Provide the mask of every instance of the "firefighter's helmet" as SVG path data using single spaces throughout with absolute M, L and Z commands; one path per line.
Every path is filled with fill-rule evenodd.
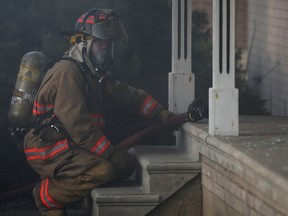
M 92 36 L 101 40 L 108 40 L 119 39 L 128 40 L 128 36 L 122 23 L 119 19 L 116 13 L 113 9 L 93 9 L 81 15 L 77 20 L 74 26 L 74 29 L 70 29 L 62 30 L 61 34 L 65 36 L 71 36 L 79 34 L 87 35 L 88 36 Z

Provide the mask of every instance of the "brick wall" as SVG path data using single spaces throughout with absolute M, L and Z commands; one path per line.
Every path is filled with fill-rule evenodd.
M 241 48 L 246 49 L 247 47 L 247 6 L 247 0 L 243 0 L 239 1 L 236 0 L 235 5 L 236 14 L 234 15 L 236 16 L 235 19 L 236 24 L 235 28 L 236 40 L 235 38 L 236 46 L 237 48 Z
M 288 109 L 288 62 L 288 45 L 287 41 L 288 37 L 288 28 L 287 24 L 288 20 L 288 0 L 250 0 L 248 4 L 248 23 L 249 41 L 251 52 L 248 68 L 249 80 L 254 88 L 261 93 L 263 99 L 267 100 L 267 107 L 273 115 L 280 115 L 282 116 L 287 115 Z
M 236 12 L 235 17 L 236 15 L 235 26 L 236 48 L 242 48 L 246 49 L 247 47 L 247 0 L 240 0 L 242 1 L 237 1 L 235 2 Z M 193 0 L 192 2 L 192 6 L 193 10 L 195 9 L 204 10 L 208 13 L 209 21 L 212 27 L 212 0 Z
M 212 27 L 212 0 L 192 0 L 192 6 L 193 10 L 196 9 L 200 10 L 204 10 L 208 13 L 209 21 Z

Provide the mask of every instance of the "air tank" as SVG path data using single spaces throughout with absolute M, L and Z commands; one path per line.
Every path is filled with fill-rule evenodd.
M 8 113 L 8 117 L 10 124 L 13 128 L 18 130 L 29 127 L 30 123 L 30 119 L 32 114 L 33 104 L 36 94 L 46 71 L 43 71 L 43 69 L 48 62 L 48 58 L 40 52 L 36 51 L 32 51 L 25 54 L 22 58 L 17 78 L 11 101 Z

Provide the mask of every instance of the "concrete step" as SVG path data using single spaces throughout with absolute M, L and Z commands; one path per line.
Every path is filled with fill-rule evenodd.
M 133 181 L 122 182 L 114 185 L 110 185 L 105 187 L 93 189 L 91 193 L 92 199 L 92 215 L 95 216 L 105 215 L 114 216 L 136 216 L 144 216 L 168 197 L 197 175 L 201 169 L 201 164 L 193 161 L 186 154 L 175 147 L 169 146 L 138 146 L 132 149 L 131 148 L 131 153 L 138 159 L 139 163 L 136 176 Z
M 190 157 L 176 147 L 171 147 L 159 146 L 155 147 L 141 146 L 136 146 L 138 147 L 133 149 L 133 150 L 139 162 L 141 170 L 141 177 L 142 185 L 149 194 L 156 194 L 160 195 L 160 202 L 161 202 L 184 185 L 186 183 L 190 180 L 194 178 L 201 170 L 201 163 L 193 162 Z
M 92 210 L 92 216 L 101 216 L 105 215 L 114 216 L 136 216 L 145 215 L 149 212 L 159 204 L 159 195 L 139 194 L 119 194 L 118 191 L 115 191 L 115 194 L 100 194 L 97 190 L 93 190 L 91 193 L 94 204 Z
M 98 216 L 107 215 L 111 216 L 115 215 L 120 216 L 128 216 L 145 215 L 159 204 L 160 199 L 158 195 L 149 195 L 145 189 L 140 182 L 135 179 L 134 181 L 124 181 L 119 183 L 107 185 L 104 187 L 96 188 L 91 191 L 92 205 L 92 216 Z

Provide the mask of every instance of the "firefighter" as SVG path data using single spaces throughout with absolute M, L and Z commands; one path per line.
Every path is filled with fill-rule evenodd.
M 104 184 L 125 179 L 131 175 L 135 168 L 135 158 L 125 150 L 115 150 L 114 143 L 109 138 L 105 131 L 109 131 L 105 122 L 111 113 L 129 118 L 134 113 L 150 120 L 157 120 L 167 123 L 168 118 L 174 114 L 166 110 L 152 97 L 144 91 L 130 86 L 115 79 L 113 68 L 113 41 L 117 39 L 127 40 L 127 35 L 122 23 L 118 18 L 114 10 L 95 9 L 85 13 L 79 17 L 73 29 L 63 30 L 62 34 L 68 37 L 71 43 L 71 48 L 47 72 L 36 95 L 33 107 L 34 126 L 26 135 L 24 141 L 24 148 L 27 160 L 34 170 L 40 174 L 42 180 L 36 186 L 33 191 L 35 202 L 42 215 L 48 216 L 65 215 L 65 205 L 83 198 L 94 188 Z M 125 127 L 125 121 L 121 125 Z

